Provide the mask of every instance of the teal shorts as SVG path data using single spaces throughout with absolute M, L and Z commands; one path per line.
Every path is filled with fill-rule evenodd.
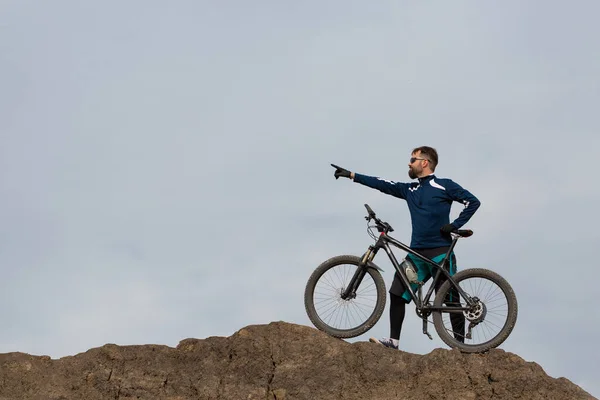
M 419 281 L 425 283 L 434 276 L 437 271 L 436 267 L 410 254 L 405 257 L 412 262 L 415 267 Z M 408 304 L 413 300 L 408 290 L 405 286 L 397 272 L 395 272 L 394 280 L 390 289 L 390 293 L 402 297 Z M 441 262 L 444 258 L 446 254 L 443 248 L 441 249 L 432 249 L 418 250 L 422 255 L 437 263 Z M 452 251 L 447 269 L 451 277 L 456 273 L 456 258 L 454 253 Z M 436 284 L 435 290 L 436 292 L 446 279 L 442 276 Z M 416 294 L 419 284 L 411 283 L 411 287 Z

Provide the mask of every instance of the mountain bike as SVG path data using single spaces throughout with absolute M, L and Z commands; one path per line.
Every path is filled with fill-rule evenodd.
M 497 347 L 507 339 L 516 324 L 518 309 L 516 296 L 512 288 L 505 279 L 493 271 L 479 268 L 465 269 L 451 276 L 447 269 L 452 252 L 460 238 L 473 236 L 473 231 L 466 229 L 456 230 L 450 234 L 452 241 L 444 259 L 437 263 L 390 236 L 394 230 L 390 224 L 379 219 L 369 205 L 365 204 L 367 211 L 367 231 L 375 241 L 362 256 L 342 255 L 330 258 L 317 267 L 309 278 L 305 288 L 304 299 L 307 315 L 316 328 L 336 338 L 352 338 L 365 333 L 377 323 L 385 308 L 387 294 L 381 268 L 372 262 L 380 249 L 384 250 L 414 302 L 417 315 L 423 320 L 423 333 L 432 339 L 428 331 L 429 316 L 431 316 L 438 335 L 448 346 L 469 353 L 481 353 Z M 424 282 L 419 281 L 412 262 L 407 257 L 400 264 L 393 253 L 391 246 L 401 249 L 433 266 L 435 275 L 427 292 L 423 298 Z M 450 320 L 452 314 L 462 314 L 465 323 L 462 332 L 453 332 Z M 439 287 L 434 298 L 430 302 L 437 280 L 445 278 L 445 282 Z M 373 228 L 377 229 L 379 237 L 373 232 Z

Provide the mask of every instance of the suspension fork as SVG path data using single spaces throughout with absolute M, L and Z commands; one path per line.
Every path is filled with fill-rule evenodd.
M 363 255 L 361 260 L 353 276 L 345 289 L 341 295 L 341 298 L 345 300 L 352 299 L 356 297 L 356 292 L 362 281 L 367 272 L 368 268 L 372 268 L 374 267 L 369 265 L 374 258 L 378 250 L 378 247 L 371 245 L 368 249 Z

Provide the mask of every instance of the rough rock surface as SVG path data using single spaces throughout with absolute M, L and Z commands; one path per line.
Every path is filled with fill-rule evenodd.
M 176 348 L 157 345 L 119 346 L 110 344 L 76 355 L 53 360 L 48 357 L 18 353 L 0 354 L 0 400 L 38 399 L 160 399 L 171 400 L 204 399 L 262 399 L 277 400 L 308 399 L 408 399 L 412 400 L 427 399 L 595 399 L 566 378 L 550 378 L 537 363 L 526 361 L 514 354 L 497 349 L 485 354 L 464 354 L 455 350 L 437 349 L 426 355 L 418 355 L 389 349 L 367 342 L 350 343 L 330 337 L 314 328 L 281 322 L 265 325 L 254 325 L 243 328 L 231 336 L 182 340 Z

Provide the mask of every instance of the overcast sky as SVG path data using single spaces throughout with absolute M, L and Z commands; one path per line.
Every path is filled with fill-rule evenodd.
M 483 267 L 499 272 L 513 285 L 519 300 L 519 319 L 511 337 L 500 347 L 541 365 L 553 378 L 563 376 L 600 397 L 597 368 L 600 321 L 597 311 L 600 186 L 594 172 L 600 155 L 600 62 L 598 2 L 518 1 L 300 1 L 46 1 L 4 0 L 0 2 L 0 282 L 0 353 L 17 351 L 60 358 L 109 343 L 177 345 L 181 339 L 228 336 L 245 326 L 281 320 L 311 326 L 302 304 L 305 282 L 319 263 L 336 254 L 361 254 L 372 242 L 366 232 L 364 202 L 395 227 L 395 238 L 410 242 L 410 218 L 405 202 L 346 180 L 333 179 L 332 161 L 353 171 L 408 182 L 406 166 L 412 147 L 433 145 L 441 155 L 436 175 L 453 179 L 481 199 L 482 206 L 466 226 L 476 233 L 457 245 L 458 268 Z M 421 333 L 420 321 L 410 305 L 401 339 L 402 350 L 423 354 L 444 345 L 435 334 L 433 342 Z M 356 341 L 390 334 L 387 308 L 379 324 Z M 382 267 L 389 288 L 394 270 L 383 254 L 374 261 Z M 455 202 L 452 215 L 457 216 L 463 206 Z

